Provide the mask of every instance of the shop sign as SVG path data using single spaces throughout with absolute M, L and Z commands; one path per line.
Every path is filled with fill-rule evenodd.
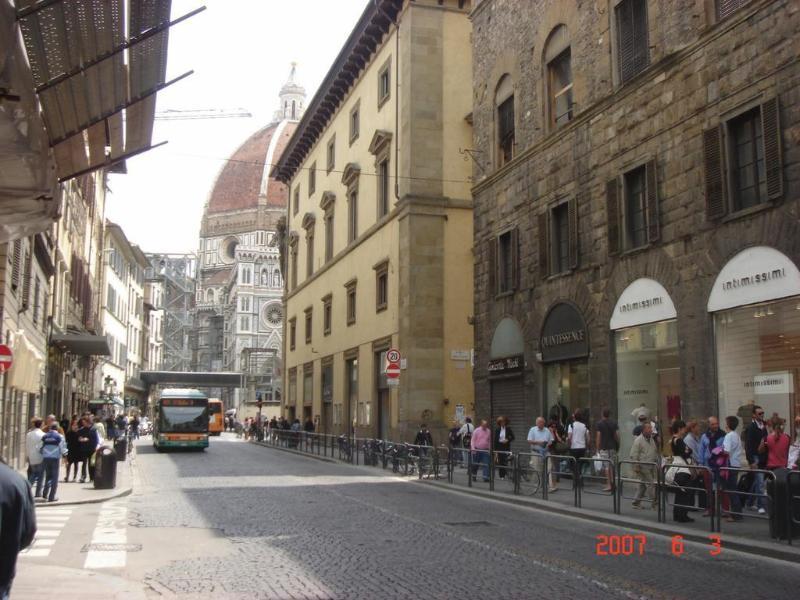
M 545 320 L 540 337 L 540 351 L 543 362 L 548 362 L 587 357 L 589 352 L 589 341 L 585 321 L 582 315 L 573 305 L 566 303 L 558 303 L 550 310 Z
M 455 408 L 455 420 L 460 424 L 464 422 L 465 418 L 465 408 L 463 404 L 457 404 Z
M 774 248 L 762 246 L 742 250 L 728 262 L 717 277 L 709 298 L 707 310 L 711 312 L 793 296 L 800 295 L 800 271 L 792 260 Z
M 490 375 L 495 375 L 521 372 L 524 363 L 524 359 L 522 355 L 493 360 L 489 361 L 487 368 Z
M 754 376 L 752 380 L 744 381 L 745 388 L 752 389 L 755 395 L 780 394 L 786 394 L 794 392 L 793 383 L 793 378 L 791 372 L 775 372 L 771 373 L 764 373 Z
M 615 330 L 667 320 L 675 319 L 677 315 L 673 301 L 664 287 L 655 280 L 647 278 L 640 278 L 631 283 L 621 294 L 616 304 L 610 323 L 611 330 Z

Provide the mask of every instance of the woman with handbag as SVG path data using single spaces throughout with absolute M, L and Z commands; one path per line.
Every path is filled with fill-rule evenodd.
M 688 516 L 688 512 L 694 505 L 694 493 L 695 482 L 690 465 L 692 461 L 692 450 L 686 444 L 684 440 L 687 429 L 685 422 L 681 420 L 675 420 L 671 427 L 672 436 L 670 444 L 673 459 L 671 465 L 667 470 L 667 481 L 673 480 L 672 485 L 676 486 L 673 510 L 673 520 L 680 523 L 693 522 L 692 518 Z

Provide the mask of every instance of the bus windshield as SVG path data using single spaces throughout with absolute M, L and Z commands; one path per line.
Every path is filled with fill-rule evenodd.
M 208 412 L 205 400 L 187 400 L 181 399 L 179 406 L 177 400 L 162 402 L 159 418 L 159 431 L 165 433 L 202 433 L 208 430 Z

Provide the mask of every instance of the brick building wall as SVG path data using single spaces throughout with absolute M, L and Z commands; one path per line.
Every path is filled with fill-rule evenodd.
M 622 84 L 617 56 L 616 1 L 596 2 L 485 0 L 473 11 L 475 187 L 475 283 L 476 411 L 479 416 L 490 414 L 489 348 L 495 328 L 502 317 L 511 317 L 520 325 L 525 341 L 524 379 L 527 426 L 543 411 L 543 367 L 537 360 L 540 333 L 547 311 L 559 300 L 570 300 L 585 317 L 590 346 L 588 369 L 592 413 L 596 416 L 602 406 L 616 407 L 615 366 L 610 319 L 620 293 L 636 278 L 649 277 L 664 285 L 676 307 L 683 416 L 704 417 L 717 411 L 713 321 L 707 310 L 708 297 L 719 271 L 736 252 L 753 245 L 770 245 L 800 264 L 800 148 L 800 79 L 796 33 L 800 24 L 800 6 L 790 1 L 738 2 L 738 10 L 720 16 L 714 1 L 646 2 L 648 66 Z M 771 98 L 777 98 L 780 147 L 778 181 L 782 188 L 776 199 L 751 210 L 709 220 L 704 132 Z M 654 240 L 631 252 L 609 253 L 608 182 L 652 160 L 659 230 Z M 558 127 L 549 125 L 545 55 L 550 34 L 559 23 L 566 26 L 570 45 L 574 107 L 571 121 Z M 573 267 L 555 276 L 542 271 L 539 216 L 562 199 L 574 201 Z M 495 90 L 504 73 L 513 79 L 515 139 L 513 160 L 499 168 Z M 515 225 L 518 229 L 518 273 L 514 291 L 496 296 L 495 236 Z M 768 172 L 776 159 L 766 157 Z

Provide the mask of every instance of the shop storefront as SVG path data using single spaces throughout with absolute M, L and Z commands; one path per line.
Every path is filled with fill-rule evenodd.
M 540 337 L 540 359 L 543 364 L 544 382 L 543 396 L 547 417 L 564 423 L 576 410 L 588 410 L 590 403 L 590 388 L 588 362 L 589 350 L 589 336 L 584 317 L 576 306 L 565 301 L 552 306 L 545 318 Z
M 657 281 L 647 278 L 634 280 L 622 293 L 615 306 L 609 327 L 613 333 L 616 363 L 616 395 L 618 420 L 622 434 L 620 452 L 622 456 L 628 456 L 633 438 L 630 434 L 638 423 L 638 416 L 643 413 L 656 422 L 659 432 L 665 435 L 671 421 L 683 417 L 681 402 L 681 383 L 675 306 L 666 289 Z
M 526 406 L 523 373 L 524 369 L 524 336 L 518 324 L 512 318 L 504 318 L 498 324 L 493 335 L 487 367 L 490 387 L 490 416 L 492 423 L 500 416 L 507 417 L 510 425 L 517 433 L 517 437 L 511 450 L 527 451 L 524 434 L 530 426 Z
M 773 248 L 759 246 L 746 249 L 733 257 L 720 272 L 709 297 L 708 311 L 713 314 L 717 376 L 718 406 L 720 416 L 737 415 L 747 423 L 750 419 L 753 403 L 762 406 L 768 419 L 775 413 L 785 419 L 791 419 L 800 413 L 798 402 L 798 371 L 800 367 L 800 271 L 791 259 Z

